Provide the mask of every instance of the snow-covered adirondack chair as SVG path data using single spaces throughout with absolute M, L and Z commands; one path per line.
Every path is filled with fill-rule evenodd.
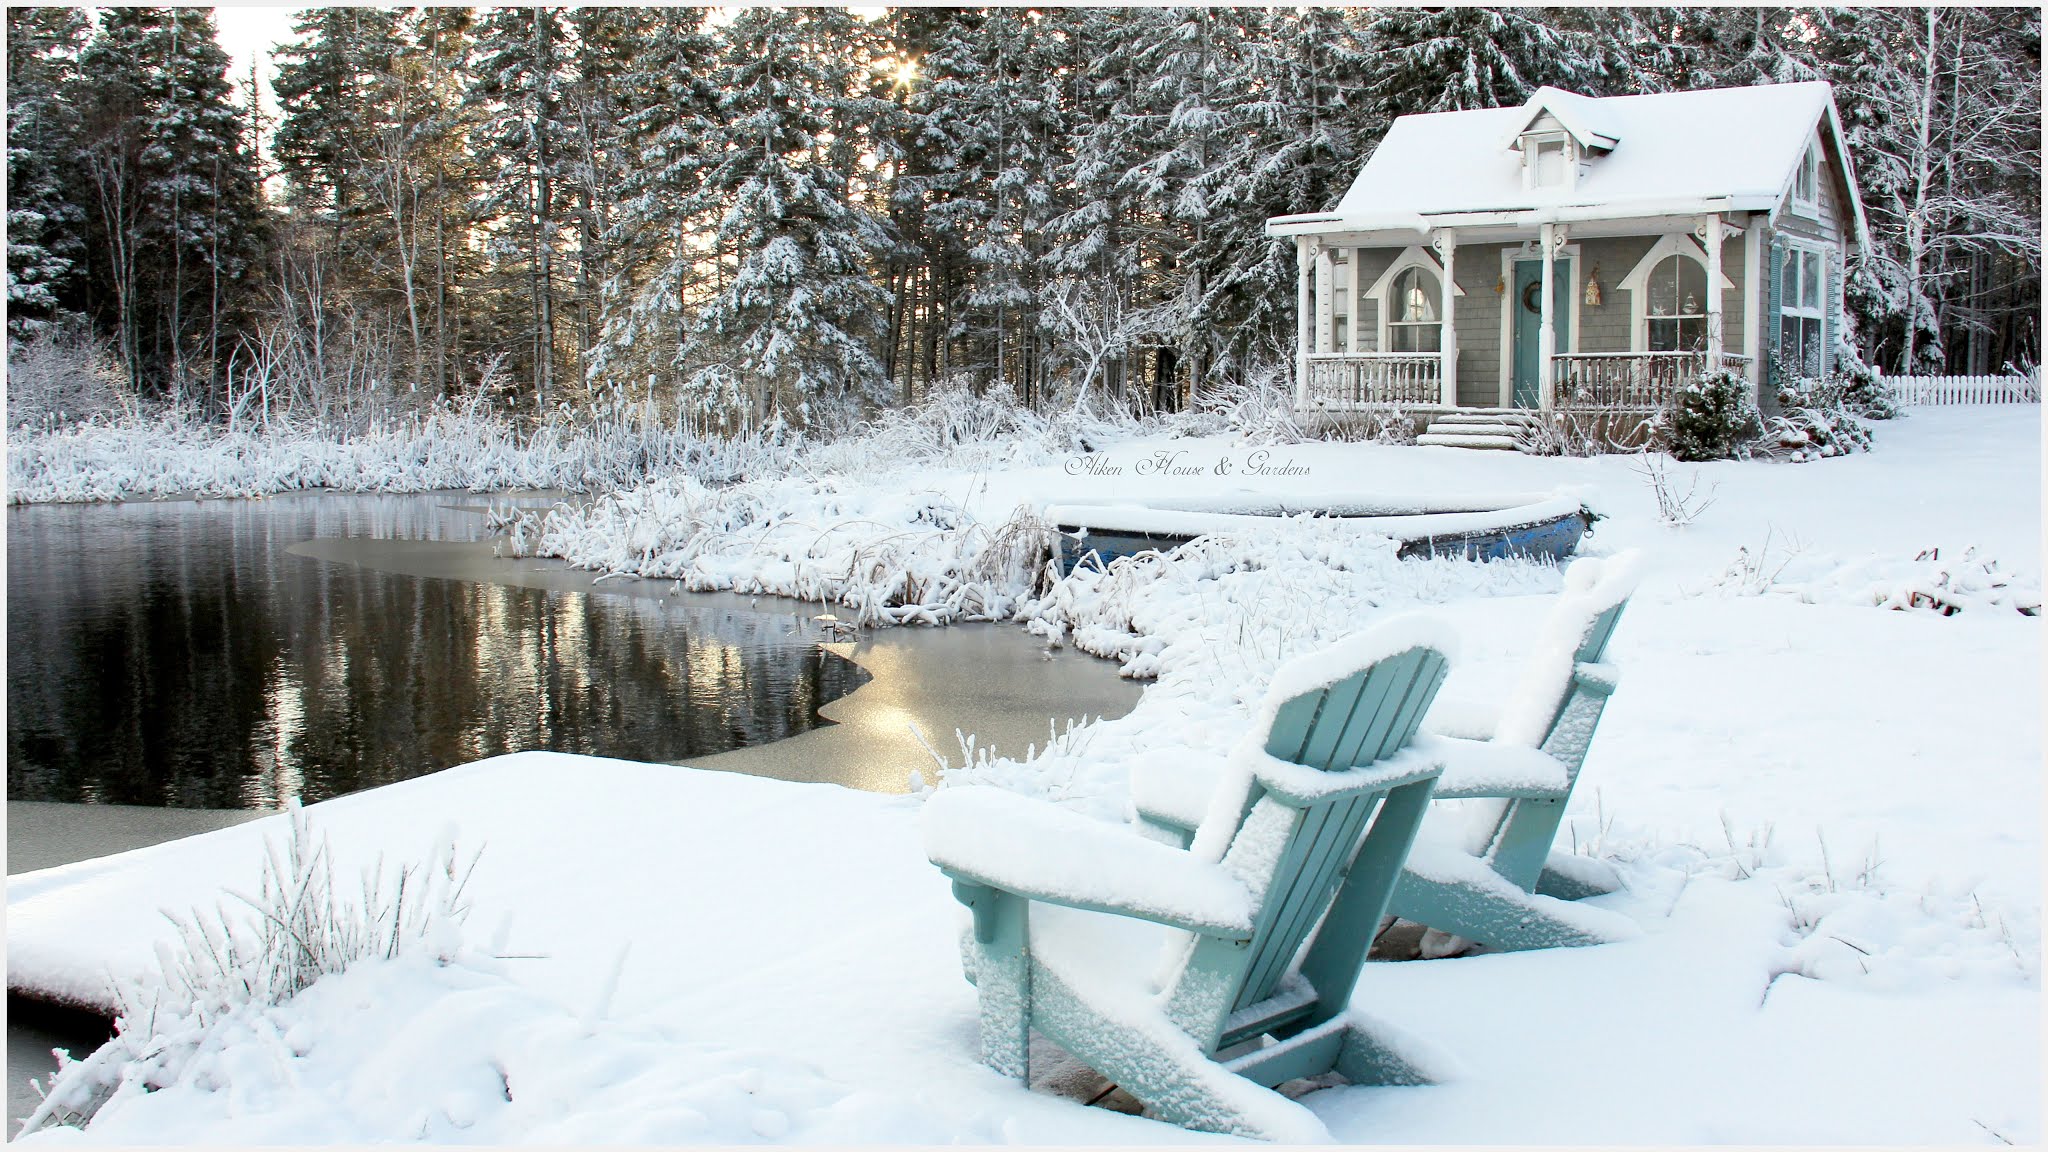
M 1581 558 L 1567 570 L 1565 591 L 1546 623 L 1541 643 L 1499 715 L 1446 723 L 1425 719 L 1423 743 L 1447 763 L 1435 799 L 1471 801 L 1456 812 L 1440 804 L 1423 830 L 1389 907 L 1393 915 L 1505 950 L 1592 944 L 1632 935 L 1636 927 L 1622 916 L 1564 902 L 1613 891 L 1617 878 L 1600 862 L 1551 849 L 1602 711 L 1619 674 L 1604 662 L 1606 648 L 1639 575 L 1640 555 L 1630 551 L 1607 559 Z M 1140 830 L 1168 844 L 1187 844 L 1200 813 L 1195 795 L 1210 786 L 1219 768 L 1215 759 L 1157 757 L 1134 768 L 1130 786 Z
M 1189 1128 L 1292 1142 L 1329 1139 L 1316 1116 L 1270 1087 L 1333 1070 L 1356 1084 L 1423 1084 L 1435 1079 L 1413 1043 L 1347 1008 L 1368 949 L 1442 766 L 1409 746 L 1446 673 L 1451 637 L 1433 621 L 1411 616 L 1286 664 L 1278 671 L 1250 734 L 1235 748 L 1189 850 L 990 786 L 943 790 L 928 801 L 923 818 L 927 851 L 973 914 L 962 940 L 963 966 L 979 991 L 982 1059 L 995 1070 L 1029 1083 L 1028 1031 L 1035 1028 L 1139 1099 L 1162 1118 Z
M 1581 558 L 1566 573 L 1566 588 L 1505 707 L 1492 727 L 1426 723 L 1454 745 L 1436 798 L 1470 802 L 1429 822 L 1389 905 L 1393 915 L 1457 936 L 1509 950 L 1604 943 L 1636 933 L 1635 925 L 1619 915 L 1566 902 L 1614 891 L 1617 877 L 1602 862 L 1553 849 L 1554 841 L 1601 715 L 1618 682 L 1618 670 L 1605 662 L 1606 649 L 1640 574 L 1640 553 L 1631 551 L 1607 559 Z M 1485 755 L 1460 753 L 1472 737 L 1484 737 Z

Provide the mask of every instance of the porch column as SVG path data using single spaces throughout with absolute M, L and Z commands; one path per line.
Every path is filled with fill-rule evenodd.
M 1554 408 L 1554 384 L 1553 361 L 1555 353 L 1555 336 L 1553 310 L 1555 253 L 1557 248 L 1556 225 L 1548 222 L 1541 224 L 1539 234 L 1540 283 L 1538 357 L 1539 406 L 1547 412 Z
M 1744 282 L 1742 290 L 1743 354 L 1749 360 L 1748 375 L 1752 387 L 1753 399 L 1759 401 L 1763 369 L 1761 353 L 1763 330 L 1766 319 L 1759 306 L 1767 301 L 1767 292 L 1762 289 L 1763 277 L 1761 263 L 1764 216 L 1752 213 L 1744 232 Z
M 1310 270 L 1311 242 L 1308 236 L 1297 236 L 1297 322 L 1296 401 L 1298 406 L 1305 409 L 1308 402 L 1308 355 L 1311 345 L 1311 317 Z
M 1454 313 L 1456 292 L 1455 275 L 1456 234 L 1454 229 L 1445 228 L 1437 231 L 1432 241 L 1441 256 L 1444 274 L 1441 287 L 1441 341 L 1440 403 L 1446 408 L 1456 407 L 1457 336 Z
M 1723 295 L 1722 291 L 1724 230 L 1721 214 L 1715 213 L 1705 217 L 1702 236 L 1707 255 L 1706 315 L 1707 325 L 1707 370 L 1711 372 L 1721 368 L 1723 353 Z
M 1368 338 L 1363 319 L 1367 287 L 1361 277 L 1363 248 L 1353 247 L 1350 251 L 1350 284 L 1347 304 L 1349 319 L 1347 352 L 1356 355 L 1368 352 Z
M 1316 306 L 1315 350 L 1319 353 L 1334 352 L 1334 248 L 1326 247 L 1319 238 L 1316 244 L 1315 280 Z

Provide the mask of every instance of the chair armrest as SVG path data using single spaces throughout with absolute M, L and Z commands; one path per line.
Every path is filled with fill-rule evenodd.
M 1224 939 L 1251 938 L 1251 893 L 1218 865 L 1197 859 L 1184 851 L 1137 836 L 1127 828 L 1092 819 L 999 788 L 976 786 L 944 789 L 926 801 L 921 821 L 928 858 L 952 880 L 992 888 L 1046 903 L 1129 916 Z
M 1419 738 L 1416 745 L 1440 756 L 1446 766 L 1433 795 L 1439 799 L 1476 798 L 1546 798 L 1564 795 L 1572 784 L 1565 765 L 1543 751 L 1520 745 L 1437 736 Z
M 1423 733 L 1470 740 L 1490 740 L 1498 728 L 1501 715 L 1500 701 L 1439 695 L 1424 719 L 1420 729 Z
M 1175 756 L 1153 756 L 1141 760 L 1131 768 L 1129 784 L 1133 806 L 1139 816 L 1154 824 L 1189 830 L 1197 828 L 1206 815 L 1211 799 L 1227 767 L 1224 757 L 1182 749 Z

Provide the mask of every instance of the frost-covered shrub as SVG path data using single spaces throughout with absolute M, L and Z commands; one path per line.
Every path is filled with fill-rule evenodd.
M 1865 420 L 1893 418 L 1898 412 L 1876 372 L 1858 362 L 1850 362 L 1845 370 L 1819 380 L 1787 375 L 1775 394 L 1782 413 L 1770 420 L 1759 447 L 1774 454 L 1786 454 L 1794 463 L 1870 450 L 1873 438 Z
M 1651 421 L 1651 444 L 1677 459 L 1690 462 L 1727 459 L 1742 453 L 1761 430 L 1761 420 L 1751 396 L 1750 382 L 1732 370 L 1719 369 L 1678 387 L 1670 403 Z
M 102 343 L 88 335 L 47 326 L 32 337 L 8 343 L 5 393 L 9 428 L 61 426 L 133 410 L 134 403 L 118 361 Z

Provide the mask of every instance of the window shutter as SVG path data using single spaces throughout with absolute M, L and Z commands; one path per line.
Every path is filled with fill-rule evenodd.
M 1774 389 L 1780 384 L 1780 371 L 1782 329 L 1783 283 L 1786 248 L 1781 240 L 1773 239 L 1770 251 L 1770 262 L 1767 277 L 1767 303 L 1765 339 L 1761 344 L 1769 360 L 1764 380 Z

